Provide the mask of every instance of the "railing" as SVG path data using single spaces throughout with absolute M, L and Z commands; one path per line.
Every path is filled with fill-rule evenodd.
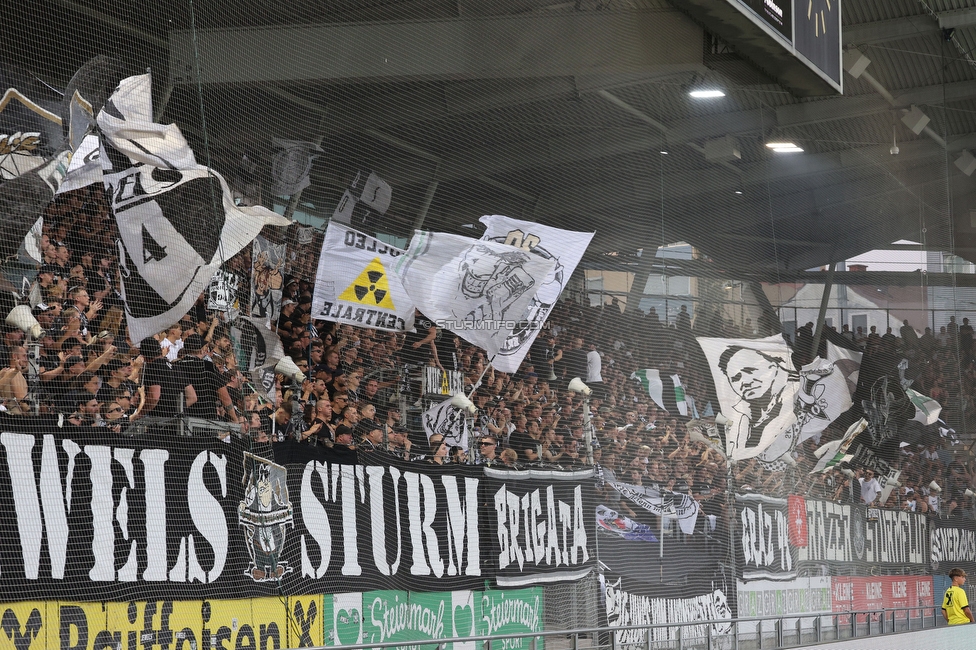
M 681 623 L 576 629 L 496 636 L 453 637 L 422 642 L 393 642 L 329 646 L 321 646 L 318 650 L 353 650 L 399 648 L 407 647 L 426 650 L 447 650 L 448 644 L 457 643 L 470 648 L 472 643 L 481 645 L 480 650 L 540 650 L 542 642 L 548 650 L 773 650 L 929 629 L 946 626 L 939 606 L 856 610 L 844 612 L 693 621 Z M 628 632 L 643 638 L 639 641 L 621 642 L 618 636 Z M 753 629 L 744 633 L 740 628 Z

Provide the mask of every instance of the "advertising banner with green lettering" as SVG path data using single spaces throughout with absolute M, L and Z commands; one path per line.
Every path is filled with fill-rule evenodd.
M 323 619 L 327 646 L 395 642 L 413 650 L 434 650 L 434 646 L 422 642 L 442 638 L 491 635 L 496 636 L 541 632 L 543 628 L 543 591 L 541 587 L 518 590 L 460 591 L 423 593 L 389 590 L 324 595 Z M 505 639 L 491 643 L 494 650 L 507 650 L 528 647 L 528 639 Z M 476 650 L 476 642 L 454 643 L 448 650 Z M 540 638 L 537 647 L 545 650 Z

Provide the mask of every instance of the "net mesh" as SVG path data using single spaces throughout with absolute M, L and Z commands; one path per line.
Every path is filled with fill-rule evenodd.
M 36 0 L 4 8 L 5 24 L 28 26 L 0 44 L 0 311 L 7 315 L 0 352 L 0 497 L 7 539 L 0 544 L 0 575 L 6 584 L 0 639 L 25 647 L 301 647 L 512 634 L 900 606 L 939 605 L 948 566 L 976 567 L 960 542 L 974 535 L 972 436 L 974 274 L 967 138 L 973 132 L 967 26 L 947 41 L 924 29 L 901 49 L 861 25 L 892 20 L 930 21 L 926 4 L 846 1 L 843 20 L 870 61 L 867 74 L 844 73 L 844 95 L 802 98 L 773 60 L 759 60 L 691 20 L 693 2 L 484 0 L 200 3 L 166 0 L 146 6 Z M 722 623 L 686 631 L 687 639 L 728 632 Z M 641 631 L 619 633 L 620 644 L 651 642 Z M 720 98 L 695 99 L 689 91 L 720 88 Z M 674 629 L 649 633 L 654 643 L 674 640 Z

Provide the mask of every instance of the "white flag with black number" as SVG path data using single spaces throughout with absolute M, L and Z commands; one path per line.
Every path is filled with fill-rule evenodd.
M 497 356 L 522 320 L 533 298 L 554 266 L 553 261 L 512 246 L 490 241 L 482 241 L 451 234 L 416 231 L 407 252 L 397 263 L 396 268 L 408 293 L 420 310 L 439 325 L 486 351 L 490 358 Z
M 565 230 L 499 215 L 485 215 L 479 219 L 487 228 L 481 239 L 515 246 L 554 262 L 554 266 L 544 279 L 523 314 L 515 320 L 520 324 L 502 344 L 492 365 L 501 372 L 512 373 L 516 372 L 576 268 L 594 234 Z
M 254 239 L 265 225 L 289 225 L 285 219 L 263 207 L 236 207 L 225 180 L 212 170 L 197 163 L 194 154 L 176 125 L 163 125 L 152 122 L 151 81 L 148 74 L 124 79 L 99 113 L 97 122 L 102 133 L 100 158 L 120 237 L 118 244 L 123 296 L 131 339 L 134 344 L 172 325 L 188 312 L 199 295 L 205 291 L 215 271 Z
M 407 293 L 400 279 L 392 270 L 395 263 L 404 255 L 404 251 L 333 220 L 326 230 L 318 266 L 312 300 L 312 318 L 348 323 L 355 326 L 396 332 L 413 331 L 415 310 L 414 303 Z
M 452 406 L 449 398 L 433 405 L 422 414 L 422 421 L 428 442 L 433 435 L 442 435 L 448 447 L 459 447 L 468 450 L 468 437 L 467 422 L 462 410 Z

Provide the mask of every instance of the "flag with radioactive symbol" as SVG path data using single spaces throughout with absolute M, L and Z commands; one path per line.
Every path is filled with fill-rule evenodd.
M 328 320 L 388 331 L 413 331 L 414 303 L 408 296 L 399 277 L 392 271 L 393 263 L 404 251 L 333 220 L 326 230 L 317 270 L 312 307 L 313 318 Z

